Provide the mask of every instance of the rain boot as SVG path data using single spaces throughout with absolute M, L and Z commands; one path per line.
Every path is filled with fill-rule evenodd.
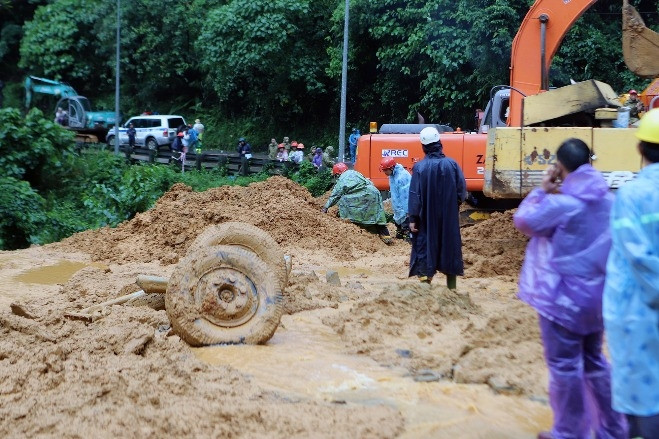
M 455 290 L 457 287 L 457 276 L 455 275 L 448 274 L 446 275 L 447 281 L 447 287 L 452 290 Z

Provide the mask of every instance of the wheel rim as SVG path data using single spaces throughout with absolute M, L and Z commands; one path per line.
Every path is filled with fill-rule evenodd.
M 252 281 L 243 273 L 230 268 L 220 268 L 203 274 L 196 283 L 194 295 L 201 317 L 216 325 L 223 327 L 232 327 L 239 326 L 250 320 L 256 313 L 258 309 L 258 296 L 257 289 Z
M 193 346 L 233 343 L 261 344 L 270 339 L 278 326 L 283 311 L 281 303 L 283 299 L 279 281 L 272 267 L 252 252 L 238 246 L 228 245 L 218 245 L 204 248 L 189 254 L 177 264 L 169 280 L 165 297 L 165 309 L 174 330 L 183 340 Z

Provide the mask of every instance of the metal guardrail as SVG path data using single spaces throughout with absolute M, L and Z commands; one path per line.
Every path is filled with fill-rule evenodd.
M 181 162 L 181 154 L 177 152 L 158 150 L 152 150 L 144 148 L 131 148 L 123 144 L 119 149 L 131 163 L 140 162 L 168 165 L 180 165 L 182 170 L 195 170 L 223 168 L 229 173 L 248 175 L 264 172 L 271 174 L 282 174 L 296 171 L 300 165 L 292 162 L 282 162 L 270 159 L 266 156 L 255 155 L 250 159 L 243 159 L 236 153 L 229 153 L 217 150 L 205 150 L 200 153 L 188 152 L 185 156 L 184 162 Z

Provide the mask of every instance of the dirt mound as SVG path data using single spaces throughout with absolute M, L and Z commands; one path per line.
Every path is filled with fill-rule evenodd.
M 246 187 L 225 186 L 198 193 L 180 183 L 173 186 L 156 204 L 153 208 L 114 228 L 107 227 L 77 234 L 51 246 L 55 249 L 67 251 L 82 251 L 91 254 L 93 260 L 122 264 L 132 262 L 157 262 L 163 265 L 175 264 L 185 255 L 194 239 L 208 226 L 229 221 L 239 221 L 252 224 L 268 232 L 289 255 L 300 249 L 314 250 L 341 261 L 351 261 L 386 248 L 378 237 L 345 220 L 338 218 L 336 205 L 326 214 L 321 213 L 320 209 L 329 196 L 329 192 L 315 199 L 305 188 L 284 177 L 274 176 L 263 182 L 254 183 Z M 462 230 L 465 277 L 517 276 L 523 260 L 525 247 L 528 239 L 513 227 L 511 211 L 492 214 L 491 218 Z
M 254 183 L 246 187 L 226 186 L 210 189 L 200 193 L 194 192 L 186 185 L 176 184 L 159 200 L 153 208 L 114 228 L 107 228 L 79 233 L 51 246 L 64 250 L 84 251 L 90 253 L 94 260 L 118 263 L 135 262 L 159 262 L 163 264 L 173 264 L 185 255 L 190 244 L 207 226 L 229 221 L 239 221 L 252 224 L 270 233 L 286 252 L 292 248 L 319 249 L 340 260 L 352 260 L 386 246 L 377 237 L 346 221 L 320 212 L 322 201 L 313 198 L 306 189 L 286 178 L 275 176 L 263 182 Z
M 479 277 L 506 276 L 512 280 L 517 277 L 522 265 L 528 238 L 517 230 L 513 223 L 513 215 L 516 210 L 510 210 L 503 212 L 496 212 L 488 219 L 466 228 L 462 229 L 463 255 L 465 266 L 465 277 Z

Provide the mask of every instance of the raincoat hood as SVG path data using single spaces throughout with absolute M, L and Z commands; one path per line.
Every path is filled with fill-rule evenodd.
M 567 175 L 561 187 L 561 192 L 565 194 L 573 196 L 584 201 L 591 201 L 599 199 L 605 196 L 609 192 L 609 188 L 601 173 L 595 169 L 589 164 L 584 164 L 571 173 Z

